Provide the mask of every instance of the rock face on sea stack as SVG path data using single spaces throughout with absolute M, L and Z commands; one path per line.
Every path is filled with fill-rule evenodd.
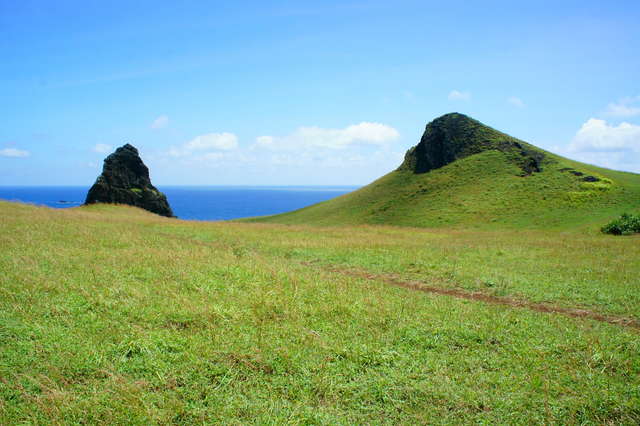
M 525 176 L 541 171 L 541 163 L 545 156 L 541 151 L 528 144 L 485 125 L 465 115 L 457 113 L 451 113 L 442 116 L 427 124 L 425 131 L 419 143 L 407 151 L 404 161 L 398 170 L 410 170 L 417 174 L 440 168 L 459 159 L 488 150 L 497 150 L 503 152 L 511 162 L 518 166 L 522 171 L 521 175 Z
M 137 149 L 129 143 L 119 148 L 105 159 L 102 173 L 88 192 L 85 204 L 100 203 L 109 203 L 126 204 L 139 207 L 160 215 L 170 217 L 175 217 L 164 194 L 157 190 L 151 183 L 148 169 L 141 159 Z

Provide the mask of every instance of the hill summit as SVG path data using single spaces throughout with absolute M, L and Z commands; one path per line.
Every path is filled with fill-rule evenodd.
M 400 167 L 357 191 L 295 211 L 273 216 L 247 219 L 247 221 L 296 224 L 331 225 L 379 224 L 419 227 L 468 227 L 561 228 L 588 225 L 598 229 L 605 223 L 625 212 L 635 212 L 640 206 L 640 175 L 606 169 L 574 161 L 546 151 L 494 129 L 464 114 L 450 113 L 435 119 L 427 124 L 419 143 L 408 150 Z
M 126 204 L 142 208 L 163 216 L 174 217 L 172 210 L 164 194 L 157 190 L 151 183 L 148 169 L 140 157 L 137 149 L 129 144 L 125 144 L 105 159 L 102 173 L 88 192 L 85 204 L 103 203 Z
M 428 123 L 420 142 L 406 153 L 404 162 L 399 168 L 410 170 L 416 173 L 425 173 L 471 155 L 490 150 L 496 150 L 504 153 L 510 162 L 518 166 L 522 171 L 522 175 L 528 175 L 535 172 L 540 172 L 544 153 L 512 137 L 485 125 L 463 114 L 451 113 L 442 116 Z

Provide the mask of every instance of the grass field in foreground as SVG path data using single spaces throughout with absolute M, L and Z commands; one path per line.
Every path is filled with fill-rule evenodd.
M 0 423 L 199 423 L 203 422 L 348 424 L 485 422 L 490 423 L 638 423 L 640 419 L 640 336 L 636 328 L 424 293 L 392 286 L 380 280 L 340 274 L 337 269 L 386 274 L 431 285 L 639 319 L 640 237 L 613 237 L 590 232 L 432 230 L 369 226 L 324 228 L 240 223 L 200 223 L 164 219 L 133 208 L 97 205 L 87 208 L 58 210 L 1 202 L 0 214 Z

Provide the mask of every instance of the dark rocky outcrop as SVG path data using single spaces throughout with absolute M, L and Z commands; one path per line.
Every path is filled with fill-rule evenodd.
M 435 119 L 427 125 L 424 133 L 419 143 L 407 151 L 404 162 L 398 170 L 410 170 L 417 174 L 440 168 L 459 159 L 488 150 L 497 150 L 503 152 L 511 162 L 517 165 L 522 171 L 521 175 L 524 176 L 541 171 L 541 165 L 545 155 L 540 151 L 529 145 L 510 136 L 489 127 L 465 115 L 457 113 L 450 113 Z
M 119 148 L 105 159 L 102 173 L 88 192 L 85 204 L 100 203 L 107 203 L 126 204 L 142 208 L 162 216 L 175 217 L 164 194 L 157 190 L 151 183 L 148 169 L 141 159 L 137 149 L 129 143 Z

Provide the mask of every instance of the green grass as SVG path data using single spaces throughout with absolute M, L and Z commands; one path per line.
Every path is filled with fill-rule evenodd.
M 407 290 L 378 280 L 343 275 L 339 269 L 394 275 L 435 285 L 639 319 L 640 238 L 619 238 L 590 231 L 416 229 L 384 226 L 321 227 L 234 223 L 196 223 L 162 218 L 134 208 L 102 205 L 58 210 L 1 202 L 0 214 L 0 424 L 77 423 L 177 424 L 214 423 L 394 424 L 475 423 L 637 424 L 640 419 L 640 338 L 637 330 L 621 326 Z

